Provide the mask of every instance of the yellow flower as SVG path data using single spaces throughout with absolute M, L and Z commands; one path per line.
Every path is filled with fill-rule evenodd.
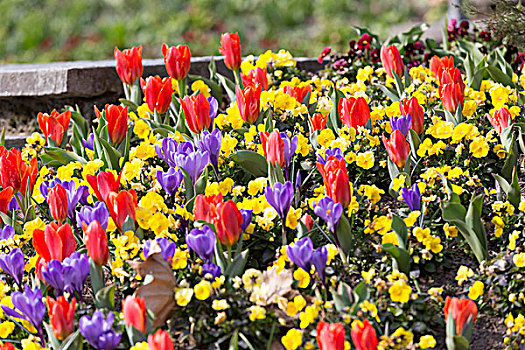
M 151 129 L 149 125 L 141 119 L 138 119 L 135 123 L 133 130 L 133 131 L 139 138 L 143 139 L 147 139 Z
M 364 194 L 371 202 L 375 204 L 376 203 L 380 201 L 381 197 L 381 195 L 385 193 L 384 190 L 380 189 L 374 185 L 361 185 L 358 191 L 359 194 L 362 195 Z
M 8 337 L 13 331 L 15 327 L 15 325 L 13 322 L 7 321 L 3 321 L 5 322 L 0 323 L 0 338 L 5 339 L 9 338 Z
M 459 268 L 455 279 L 458 281 L 458 285 L 460 285 L 460 286 L 471 277 L 474 275 L 474 271 L 466 266 L 460 266 L 460 268 Z M 525 264 L 525 259 L 524 262 Z
M 209 281 L 203 280 L 202 281 L 195 285 L 194 287 L 195 297 L 199 300 L 205 300 L 209 298 L 211 293 L 211 284 Z
M 210 93 L 211 90 L 210 89 L 203 80 L 196 80 L 191 86 L 192 91 L 196 92 L 197 91 L 198 91 L 204 95 L 207 98 L 211 96 Z
M 300 154 L 304 157 L 308 156 L 308 155 L 310 152 L 310 147 L 308 138 L 301 134 L 297 134 L 298 144 L 298 146 L 296 150 L 296 153 Z
M 293 317 L 299 312 L 306 306 L 306 301 L 302 295 L 297 295 L 299 296 L 294 297 L 293 301 L 289 301 L 287 304 L 286 309 L 286 313 L 291 317 Z
M 262 282 L 262 275 L 261 271 L 258 270 L 253 268 L 250 268 L 244 272 L 243 277 L 242 275 L 242 280 L 244 287 L 247 292 L 251 292 L 254 287 L 259 286 Z
M 404 175 L 398 175 L 393 181 L 392 188 L 394 191 L 398 191 L 400 188 L 405 186 L 406 176 Z
M 469 289 L 468 297 L 473 300 L 475 300 L 479 297 L 483 295 L 484 291 L 484 286 L 483 282 L 479 281 L 476 281 Z
M 420 338 L 419 345 L 421 349 L 435 348 L 434 347 L 438 344 L 432 335 L 425 335 Z
M 372 279 L 375 275 L 375 269 L 373 268 L 371 268 L 368 272 L 364 271 L 361 272 L 361 274 L 365 282 L 368 284 L 370 283 Z
M 443 227 L 444 232 L 447 237 L 457 237 L 458 231 L 459 230 L 455 227 L 457 226 L 450 226 L 449 223 L 446 223 Z
M 360 307 L 363 312 L 365 312 L 369 313 L 371 317 L 375 319 L 379 324 L 380 320 L 378 316 L 378 311 L 376 305 L 366 300 L 361 303 Z
M 255 320 L 264 319 L 266 318 L 266 309 L 258 305 L 254 305 L 249 308 L 250 312 L 249 318 L 253 323 Z
M 518 253 L 513 256 L 513 261 L 516 266 L 520 268 L 524 266 L 525 266 L 525 253 Z
M 298 208 L 299 209 L 295 209 L 291 206 L 290 209 L 287 215 L 286 222 L 286 226 L 291 229 L 294 230 L 298 226 L 298 222 L 302 214 L 302 209 Z
M 416 227 L 413 229 L 413 233 L 416 238 L 419 242 L 422 242 L 427 239 L 430 238 L 431 234 L 430 235 L 430 230 L 431 229 L 427 228 L 424 229 L 420 227 Z
M 148 191 L 145 196 L 142 197 L 139 203 L 140 206 L 152 212 L 160 211 L 165 212 L 169 211 L 165 203 L 165 199 L 159 194 L 153 191 Z
M 475 112 L 477 108 L 477 104 L 476 101 L 472 100 L 468 101 L 465 101 L 462 111 L 462 113 L 465 117 L 470 118 Z
M 228 134 L 224 135 L 223 140 L 221 146 L 221 152 L 226 158 L 230 156 L 234 151 L 235 153 L 235 148 L 238 144 L 238 140 Z
M 409 214 L 409 216 L 402 220 L 404 221 L 406 226 L 408 227 L 412 227 L 417 221 L 418 218 L 420 217 L 421 213 L 420 211 L 411 211 Z
M 298 282 L 298 287 L 303 288 L 309 287 L 308 286 L 310 282 L 310 274 L 302 269 L 300 268 L 299 268 L 294 272 L 293 276 Z
M 228 303 L 225 299 L 220 299 L 222 300 L 213 300 L 212 304 L 212 308 L 217 311 L 220 311 L 228 309 L 230 306 Z
M 412 291 L 412 289 L 406 282 L 402 280 L 397 280 L 399 281 L 394 282 L 390 288 L 389 287 L 389 292 L 391 300 L 395 302 L 399 302 L 404 303 L 408 302 L 409 299 Z
M 178 290 L 175 294 L 175 299 L 177 303 L 177 305 L 184 307 L 184 306 L 188 305 L 192 298 L 194 292 L 192 288 L 183 288 Z
M 435 254 L 439 253 L 443 250 L 443 246 L 441 245 L 441 241 L 440 237 L 435 236 L 431 236 L 423 241 L 423 243 L 425 246 L 425 248 L 431 251 Z
M 397 235 L 395 232 L 391 231 L 383 235 L 382 239 L 382 243 L 383 245 L 389 243 L 393 244 L 394 245 L 399 246 L 399 240 Z
M 369 169 L 373 167 L 375 158 L 374 157 L 374 153 L 370 151 L 367 152 L 358 154 L 356 160 L 356 164 L 360 167 L 364 169 Z
M 318 315 L 318 309 L 316 305 L 313 304 L 306 307 L 303 312 L 301 312 L 299 316 L 300 322 L 300 328 L 304 329 L 314 322 Z
M 317 141 L 321 146 L 325 147 L 329 147 L 331 141 L 335 140 L 335 136 L 332 130 L 327 128 L 327 129 L 322 130 L 317 137 Z
M 281 339 L 281 343 L 282 343 L 286 350 L 295 350 L 300 346 L 302 345 L 302 333 L 300 330 L 296 329 L 290 329 Z
M 129 349 L 131 350 L 148 350 L 149 348 L 147 342 L 137 342 L 139 343 L 134 343 L 136 344 Z
M 482 158 L 486 156 L 487 155 L 489 150 L 489 146 L 485 138 L 481 136 L 475 138 L 472 142 L 469 147 L 470 151 L 474 157 L 478 158 Z
M 177 248 L 174 255 L 172 262 L 172 268 L 176 270 L 179 269 L 183 269 L 187 267 L 187 259 L 189 258 L 189 254 L 187 250 L 182 250 L 178 248 Z
M 491 89 L 490 94 L 492 102 L 492 103 L 496 109 L 498 109 L 504 106 L 508 102 L 509 98 L 510 91 L 505 87 L 503 86 L 498 86 L 498 87 Z

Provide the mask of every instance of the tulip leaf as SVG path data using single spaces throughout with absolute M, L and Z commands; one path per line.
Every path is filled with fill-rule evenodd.
M 71 118 L 73 122 L 74 126 L 76 126 L 79 130 L 80 134 L 83 138 L 87 138 L 89 130 L 88 124 L 84 116 L 82 116 L 78 110 L 78 106 L 76 112 L 72 107 L 68 107 L 71 113 Z
M 400 172 L 396 164 L 388 157 L 387 160 L 387 164 L 390 177 L 392 181 L 397 178 L 400 173 Z M 408 160 L 407 161 L 408 163 Z
M 419 135 L 412 129 L 409 130 L 408 138 L 411 148 L 412 154 L 415 159 L 418 159 L 417 151 L 421 142 Z
M 123 226 L 122 227 L 122 233 L 129 231 L 135 232 L 135 222 L 132 217 L 128 216 L 124 222 Z
M 219 81 L 226 92 L 231 102 L 233 102 L 237 99 L 235 93 L 236 87 L 235 83 L 226 77 L 218 73 L 216 75 L 219 80 Z
M 210 88 L 210 92 L 213 97 L 217 100 L 219 106 L 223 105 L 222 104 L 222 99 L 223 95 L 221 87 L 219 84 L 209 79 L 196 75 L 191 75 L 191 74 L 187 76 L 193 81 L 196 81 L 201 80 Z
M 92 258 L 89 259 L 91 284 L 93 289 L 93 293 L 96 295 L 100 289 L 101 290 L 105 285 L 104 278 L 102 267 L 96 265 Z
M 59 349 L 61 344 L 60 340 L 55 336 L 51 325 L 47 323 L 43 322 L 43 325 L 47 335 L 48 339 L 50 342 L 51 347 L 54 349 Z
M 62 342 L 62 343 L 58 349 L 61 350 L 82 350 L 83 348 L 83 339 L 81 336 L 80 330 L 77 330 L 71 334 L 65 339 Z
M 501 175 L 508 181 L 512 181 L 513 170 L 517 166 L 519 150 L 516 141 L 516 135 L 513 133 L 512 139 L 509 148 L 504 164 L 501 170 Z
M 82 157 L 72 152 L 68 151 L 58 148 L 49 147 L 45 149 L 45 153 L 40 156 L 44 164 L 54 167 L 59 167 L 67 164 L 73 162 L 79 162 L 83 165 L 87 164 L 87 161 Z
M 95 303 L 98 309 L 99 308 L 107 308 L 111 310 L 113 310 L 115 305 L 114 306 L 115 288 L 115 284 L 112 284 L 112 285 L 104 287 L 98 291 L 95 295 Z
M 410 266 L 411 260 L 409 252 L 405 249 L 397 246 L 391 243 L 383 244 L 382 249 L 388 253 L 394 258 L 393 262 L 394 268 L 408 275 L 410 272 Z
M 242 253 L 235 256 L 230 264 L 226 269 L 224 273 L 226 276 L 230 278 L 241 275 L 244 271 L 244 268 L 246 264 L 249 250 L 247 249 L 242 252 Z
M 388 98 L 392 100 L 392 102 L 399 102 L 400 100 L 400 99 L 396 92 L 384 85 L 378 84 L 372 84 L 381 90 Z
M 495 81 L 500 83 L 506 86 L 514 87 L 515 85 L 512 80 L 512 76 L 508 76 L 504 73 L 498 68 L 494 66 L 490 65 L 486 65 L 486 69 L 488 73 Z
M 184 184 L 186 192 L 186 201 L 190 201 L 194 196 L 194 187 L 193 183 L 189 174 L 185 169 L 181 168 L 180 169 L 183 174 Z
M 130 109 L 131 111 L 135 111 L 137 110 L 139 106 L 132 101 L 124 98 L 121 98 L 120 100 L 119 98 L 119 102 Z
M 330 96 L 332 103 L 332 108 L 329 113 L 327 119 L 327 127 L 331 129 L 334 133 L 334 134 L 338 135 L 338 131 L 342 124 L 339 113 L 339 101 L 345 97 L 344 93 L 336 88 L 331 88 Z
M 407 244 L 408 234 L 407 228 L 405 222 L 398 216 L 394 214 L 393 213 L 391 227 L 398 237 L 399 245 L 401 248 L 406 249 Z
M 102 147 L 105 156 L 108 161 L 108 167 L 113 170 L 119 171 L 120 169 L 119 161 L 121 156 L 120 152 L 116 149 L 108 142 L 102 138 L 99 138 L 99 141 Z
M 351 288 L 345 282 L 340 282 L 337 289 L 331 288 L 330 289 L 334 302 L 337 311 L 342 311 L 347 307 L 352 306 L 352 299 Z
M 517 168 L 514 168 L 513 175 L 513 180 L 511 184 L 508 183 L 506 179 L 494 173 L 493 176 L 498 182 L 500 186 L 507 195 L 507 200 L 517 209 L 520 203 L 521 199 L 521 195 L 520 186 L 518 180 Z
M 502 145 L 506 152 L 509 152 L 512 147 L 513 143 L 515 140 L 513 132 L 513 128 L 514 129 L 512 125 L 509 126 L 503 129 L 500 135 L 500 141 Z
M 138 329 L 131 325 L 125 325 L 126 332 L 130 343 L 131 345 L 135 345 L 136 343 L 145 341 L 146 340 L 146 336 L 140 331 Z
M 267 177 L 268 175 L 267 163 L 265 158 L 259 153 L 247 150 L 240 150 L 230 156 L 230 158 L 244 169 L 255 177 Z
M 228 350 L 238 350 L 238 341 L 239 335 L 238 337 L 239 331 L 239 329 L 235 329 L 233 332 L 232 336 L 231 336 L 228 348 Z
M 348 220 L 345 215 L 341 215 L 336 231 L 337 238 L 340 248 L 347 257 L 353 253 L 353 239 L 351 229 Z
M 353 292 L 353 296 L 355 300 L 354 305 L 354 312 L 358 312 L 356 307 L 364 301 L 368 299 L 369 299 L 370 293 L 366 283 L 362 281 L 354 288 Z

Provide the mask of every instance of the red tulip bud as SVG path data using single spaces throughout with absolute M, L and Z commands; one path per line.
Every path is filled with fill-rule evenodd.
M 317 331 L 317 341 L 320 350 L 345 350 L 345 329 L 341 323 L 336 323 L 330 324 L 319 320 L 316 331 Z
M 277 164 L 282 170 L 286 165 L 286 161 L 284 151 L 284 142 L 278 130 L 275 130 L 270 133 L 266 132 L 261 132 L 260 135 L 261 140 L 266 159 L 268 163 L 274 166 Z
M 396 46 L 394 45 L 388 45 L 390 46 L 383 45 L 381 49 L 380 55 L 382 63 L 386 72 L 389 77 L 394 78 L 394 72 L 401 79 L 404 75 L 404 64 L 401 56 Z
M 487 117 L 494 128 L 498 133 L 500 135 L 503 130 L 507 127 L 512 124 L 512 116 L 510 112 L 507 108 L 503 107 L 495 111 L 493 116 L 487 113 Z
M 202 131 L 210 128 L 211 122 L 210 113 L 211 107 L 209 102 L 203 94 L 201 93 L 195 95 L 189 95 L 184 98 L 180 100 L 188 128 L 194 133 L 198 134 Z
M 224 33 L 221 35 L 219 51 L 224 57 L 224 63 L 230 70 L 234 71 L 239 70 L 242 61 L 241 52 L 240 39 L 238 33 Z
M 135 327 L 138 330 L 145 334 L 147 325 L 146 308 L 144 299 L 139 297 L 128 295 L 122 303 L 122 307 L 124 316 L 124 321 L 126 325 Z
M 437 82 L 441 84 L 440 80 L 443 70 L 451 68 L 454 68 L 454 61 L 453 56 L 447 57 L 443 57 L 433 56 L 431 60 L 430 61 L 430 70 L 435 74 Z
M 376 350 L 377 348 L 378 342 L 374 328 L 371 325 L 368 320 L 365 319 L 362 323 L 360 322 L 354 322 L 351 331 L 351 337 L 355 347 L 356 347 L 356 350 Z
M 320 113 L 316 113 L 312 116 L 314 117 L 309 117 L 309 122 L 310 128 L 312 133 L 318 130 L 322 130 L 326 129 L 327 117 Z
M 70 304 L 65 297 L 61 296 L 56 300 L 48 296 L 46 300 L 46 303 L 49 315 L 50 321 L 51 326 L 54 334 L 59 340 L 63 340 L 73 332 L 74 327 L 76 300 L 74 296 L 72 299 Z
M 301 218 L 301 222 L 304 224 L 308 231 L 312 230 L 313 226 L 313 218 L 308 214 L 304 214 Z
M 411 127 L 416 133 L 421 134 L 424 130 L 424 111 L 420 104 L 415 96 L 404 101 L 402 105 L 402 114 L 405 115 L 410 114 L 411 118 Z
M 47 113 L 38 113 L 37 119 L 39 126 L 43 133 L 47 142 L 49 137 L 59 146 L 61 145 L 64 135 L 67 131 L 69 126 L 71 115 L 70 109 L 60 114 L 54 109 L 49 116 Z
M 91 175 L 87 175 L 86 179 L 94 191 L 97 198 L 101 201 L 106 202 L 108 196 L 110 192 L 118 192 L 119 185 L 120 181 L 120 174 L 115 180 L 115 175 L 109 171 L 104 171 L 95 176 Z
M 237 207 L 236 203 L 231 200 L 217 205 L 217 211 L 214 223 L 217 233 L 217 237 L 221 243 L 227 246 L 230 246 L 237 242 L 242 232 L 241 226 L 243 221 L 242 215 Z
M 60 222 L 64 222 L 68 215 L 68 198 L 67 193 L 64 187 L 60 184 L 56 184 L 52 189 L 48 190 L 48 200 L 50 212 L 53 219 Z
M 344 159 L 339 160 L 333 155 L 327 158 L 325 165 L 317 161 L 317 166 L 323 178 L 323 180 L 328 196 L 332 198 L 336 202 L 341 203 L 344 208 L 348 207 L 351 201 L 351 192 L 348 174 L 346 167 L 346 163 Z
M 243 74 L 242 77 L 241 75 L 242 79 L 243 86 L 251 85 L 258 86 L 256 85 L 261 85 L 263 90 L 268 90 L 269 82 L 268 83 L 267 73 L 266 69 L 262 69 L 259 67 L 257 67 L 248 72 L 248 74 Z
M 204 222 L 212 223 L 213 219 L 216 215 L 217 211 L 217 207 L 222 201 L 222 194 L 218 193 L 217 195 L 211 196 L 198 195 L 195 201 L 194 210 L 193 208 L 194 218 L 196 221 L 201 220 L 206 221 Z
M 142 46 L 137 46 L 139 47 L 135 47 L 121 51 L 116 47 L 114 53 L 116 61 L 116 67 L 117 73 L 119 77 L 124 84 L 133 85 L 136 79 L 140 78 L 142 74 L 143 70 L 142 59 Z
M 158 76 L 150 76 L 145 80 L 141 78 L 141 86 L 145 96 L 146 102 L 150 110 L 153 111 L 158 110 L 156 111 L 160 114 L 166 113 L 168 109 L 172 100 L 173 89 L 172 85 L 171 78 L 167 77 L 162 79 Z
M 127 107 L 120 106 L 114 105 L 105 105 L 105 114 L 107 121 L 108 125 L 108 133 L 110 138 L 113 145 L 118 145 L 121 141 L 125 139 L 128 128 L 128 111 Z
M 383 134 L 383 142 L 390 158 L 397 166 L 399 169 L 403 168 L 406 162 L 410 152 L 410 146 L 403 135 L 400 131 L 396 129 L 391 133 L 390 138 L 386 138 Z
M 357 130 L 359 126 L 364 126 L 368 121 L 370 117 L 370 110 L 368 105 L 366 101 L 363 97 L 354 98 L 353 96 L 349 98 L 341 98 L 338 105 L 339 115 L 341 120 L 345 126 L 350 126 Z
M 464 298 L 459 299 L 455 297 L 452 298 L 448 297 L 446 299 L 444 309 L 445 319 L 446 321 L 451 314 L 456 326 L 456 335 L 462 335 L 464 326 L 468 321 L 471 316 L 472 318 L 472 322 L 475 322 L 477 318 L 477 307 L 474 301 Z
M 443 107 L 451 113 L 455 113 L 458 107 L 463 107 L 465 85 L 462 79 L 459 69 L 455 68 L 450 69 L 444 69 L 442 72 L 440 82 L 441 80 L 441 85 L 439 87 L 439 95 L 443 105 Z
M 260 110 L 260 97 L 262 89 L 262 85 L 256 86 L 251 84 L 247 85 L 241 90 L 239 86 L 236 87 L 236 102 L 242 119 L 248 123 L 252 124 L 256 122 L 259 116 Z
M 110 193 L 107 198 L 107 204 L 109 212 L 118 229 L 122 232 L 124 224 L 128 218 L 128 217 L 135 221 L 135 213 L 137 205 L 137 193 L 132 189 L 128 191 L 120 191 L 119 193 L 113 192 Z
M 109 259 L 109 252 L 107 238 L 106 233 L 98 221 L 94 220 L 87 227 L 84 222 L 84 228 L 85 243 L 89 257 L 94 261 L 96 265 L 101 266 L 105 265 Z
M 46 226 L 44 231 L 36 228 L 33 232 L 33 244 L 37 254 L 47 262 L 53 259 L 61 261 L 65 258 L 70 256 L 76 250 L 76 241 L 73 235 L 71 226 L 67 223 L 58 226 L 54 221 Z
M 169 76 L 176 80 L 180 80 L 184 79 L 187 75 L 190 69 L 191 61 L 191 55 L 189 47 L 186 45 L 181 45 L 169 47 L 165 42 L 162 46 L 162 52 L 167 71 Z
M 174 346 L 172 341 L 169 336 L 169 334 L 165 331 L 160 329 L 156 331 L 154 335 L 149 335 L 147 340 L 148 346 L 148 350 L 173 350 Z
M 5 189 L 8 187 L 12 187 L 15 193 L 20 191 L 25 196 L 28 184 L 30 187 L 30 192 L 32 192 L 38 174 L 37 157 L 32 158 L 29 163 L 22 159 L 21 151 L 12 147 L 8 152 L 3 146 L 0 146 L 0 185 Z

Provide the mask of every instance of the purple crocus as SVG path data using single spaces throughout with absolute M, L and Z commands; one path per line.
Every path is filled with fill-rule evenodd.
M 114 318 L 113 312 L 108 313 L 107 318 L 105 318 L 103 312 L 99 310 L 96 310 L 91 317 L 87 315 L 82 316 L 79 322 L 79 328 L 81 333 L 91 346 L 99 350 L 111 350 L 117 347 L 120 342 L 121 334 L 116 332 L 112 329 Z
M 210 125 L 213 125 L 214 119 L 216 117 L 218 110 L 218 101 L 212 96 L 211 96 L 207 98 L 207 99 L 210 105 L 210 110 L 209 114 L 211 122 L 210 121 Z
M 25 264 L 24 255 L 20 248 L 16 248 L 11 250 L 8 254 L 4 253 L 0 256 L 0 267 L 3 271 L 12 276 L 15 281 L 19 287 L 21 287 L 24 273 Z
M 171 241 L 164 237 L 160 237 L 155 239 L 160 248 L 161 252 L 160 252 L 163 257 L 167 262 L 171 262 L 175 253 L 176 247 L 175 242 Z M 144 256 L 146 259 L 149 255 L 150 249 L 152 241 L 149 240 L 145 242 L 143 250 Z
M 286 161 L 286 169 L 287 169 L 294 154 L 298 146 L 298 140 L 297 136 L 294 136 L 291 140 L 289 137 L 286 133 L 282 132 L 280 134 L 282 141 L 283 139 L 284 147 L 284 157 Z
M 183 143 L 179 144 L 179 150 L 174 158 L 176 165 L 180 168 L 184 169 L 189 175 L 192 181 L 193 186 L 209 162 L 209 153 L 206 151 L 194 150 L 193 145 L 189 142 Z
M 33 291 L 28 285 L 24 285 L 24 293 L 16 291 L 11 294 L 11 301 L 15 309 L 2 305 L 1 307 L 4 312 L 9 316 L 26 320 L 35 327 L 42 342 L 44 342 L 43 335 L 43 318 L 46 312 L 46 308 L 42 300 L 43 296 L 41 290 L 36 287 Z
M 65 290 L 71 294 L 75 294 L 79 297 L 80 301 L 83 301 L 82 294 L 83 288 L 89 274 L 89 259 L 86 254 L 82 254 L 78 252 L 74 252 L 70 257 L 64 259 L 62 264 L 66 269 L 67 273 L 65 273 Z
M 287 182 L 283 184 L 279 182 L 275 183 L 273 187 L 267 186 L 265 190 L 265 197 L 268 202 L 276 211 L 281 220 L 286 220 L 287 215 L 289 211 L 294 195 L 294 188 L 291 182 L 287 181 Z
M 15 197 L 14 196 L 8 204 L 7 209 L 7 210 L 12 211 L 16 210 L 20 210 L 20 207 Z
M 53 259 L 46 264 L 46 266 L 42 267 L 41 270 L 42 277 L 46 283 L 55 289 L 58 296 L 62 295 L 65 289 L 65 285 L 66 283 L 65 279 L 65 275 L 73 273 L 72 268 L 68 266 L 64 267 L 62 263 L 58 260 Z
M 296 265 L 305 271 L 310 273 L 310 269 L 312 261 L 313 249 L 313 245 L 312 241 L 309 236 L 297 241 L 293 244 L 289 245 L 286 250 L 287 255 L 290 260 Z
M 406 138 L 411 127 L 411 117 L 409 113 L 405 116 L 391 117 L 390 120 L 390 125 L 392 129 L 392 131 L 397 130 L 399 130 Z
M 199 229 L 196 228 L 185 234 L 186 243 L 189 249 L 193 250 L 200 258 L 204 260 L 211 261 L 213 257 L 214 253 L 215 243 L 215 234 L 211 228 L 211 227 L 204 225 Z
M 89 190 L 87 186 L 81 185 L 77 189 L 74 180 L 68 181 L 62 181 L 57 178 L 51 181 L 43 181 L 40 187 L 41 193 L 47 201 L 47 196 L 48 190 L 54 188 L 57 184 L 61 184 L 65 189 L 67 194 L 68 200 L 68 216 L 71 220 L 75 218 L 75 209 L 78 203 L 80 203 L 84 205 L 87 204 L 87 198 L 89 195 Z
M 209 261 L 202 265 L 202 272 L 203 276 L 206 276 L 208 273 L 212 275 L 213 279 L 217 278 L 217 277 L 221 276 L 222 272 L 220 267 Z
M 333 155 L 334 156 L 338 159 L 340 160 L 344 158 L 343 152 L 338 148 L 337 147 L 330 149 L 331 148 L 326 149 L 324 153 L 324 157 L 320 154 L 317 155 L 317 161 L 322 164 L 324 165 L 329 157 Z
M 171 167 L 175 167 L 177 166 L 173 158 L 177 152 L 178 148 L 178 143 L 175 139 L 169 138 L 165 138 L 161 141 L 161 145 L 156 145 L 155 148 L 157 155 Z
M 94 134 L 92 133 L 90 133 L 87 139 L 87 140 L 82 139 L 82 143 L 84 146 L 86 148 L 92 151 L 94 150 Z
M 253 212 L 253 210 L 244 209 L 240 209 L 241 214 L 243 218 L 243 223 L 242 221 L 241 227 L 242 231 L 245 231 L 247 227 L 251 224 Z
M 222 141 L 222 135 L 220 130 L 216 127 L 211 133 L 205 130 L 200 134 L 200 140 L 196 139 L 194 142 L 197 149 L 203 152 L 206 151 L 209 155 L 209 161 L 211 165 L 212 165 L 217 175 L 218 173 L 219 175 L 218 162 Z
M 0 228 L 0 241 L 3 240 L 7 240 L 13 238 L 15 235 L 15 231 L 13 227 L 9 225 L 6 224 L 1 230 Z
M 183 179 L 183 175 L 181 171 L 174 168 L 170 167 L 166 173 L 161 170 L 157 170 L 157 179 L 159 183 L 169 195 L 174 195 L 178 190 L 180 186 Z
M 313 252 L 312 257 L 312 263 L 315 267 L 315 269 L 319 275 L 324 286 L 325 283 L 326 275 L 325 271 L 328 258 L 328 251 L 326 247 L 327 246 L 323 246 L 318 248 Z
M 82 207 L 76 216 L 77 223 L 81 228 L 83 223 L 87 225 L 96 220 L 98 221 L 104 230 L 106 230 L 108 225 L 109 218 L 109 214 L 105 203 L 101 202 L 97 202 L 94 207 L 86 206 Z
M 338 223 L 343 212 L 343 206 L 339 203 L 334 202 L 332 198 L 327 196 L 318 201 L 317 205 L 314 203 L 314 213 L 321 218 L 326 222 L 329 230 L 335 235 L 335 231 L 337 227 Z
M 419 211 L 421 208 L 421 196 L 418 185 L 414 184 L 410 189 L 406 188 L 401 188 L 400 192 L 403 199 L 411 211 Z

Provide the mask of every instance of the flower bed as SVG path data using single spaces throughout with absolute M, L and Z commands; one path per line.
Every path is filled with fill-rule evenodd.
M 115 52 L 116 68 L 127 96 L 119 104 L 95 107 L 97 118 L 91 126 L 74 108 L 37 115 L 42 134 L 32 134 L 23 150 L 0 148 L 0 214 L 2 221 L 0 267 L 3 271 L 0 334 L 4 348 L 105 349 L 235 348 L 252 349 L 416 349 L 441 348 L 456 349 L 496 347 L 518 348 L 523 340 L 524 317 L 521 269 L 525 264 L 525 254 L 522 250 L 525 204 L 521 199 L 520 155 L 525 151 L 523 113 L 525 77 L 514 53 L 464 26 L 449 25 L 446 46 L 420 41 L 422 28 L 414 28 L 383 43 L 365 32 L 346 55 L 333 54 L 325 71 L 317 75 L 298 70 L 290 53 L 285 51 L 241 59 L 239 36 L 229 33 L 222 34 L 220 52 L 235 81 L 218 74 L 212 61 L 208 77 L 188 76 L 191 52 L 187 46 L 161 47 L 169 77 L 142 77 L 141 47 Z M 319 60 L 330 53 L 327 47 Z

